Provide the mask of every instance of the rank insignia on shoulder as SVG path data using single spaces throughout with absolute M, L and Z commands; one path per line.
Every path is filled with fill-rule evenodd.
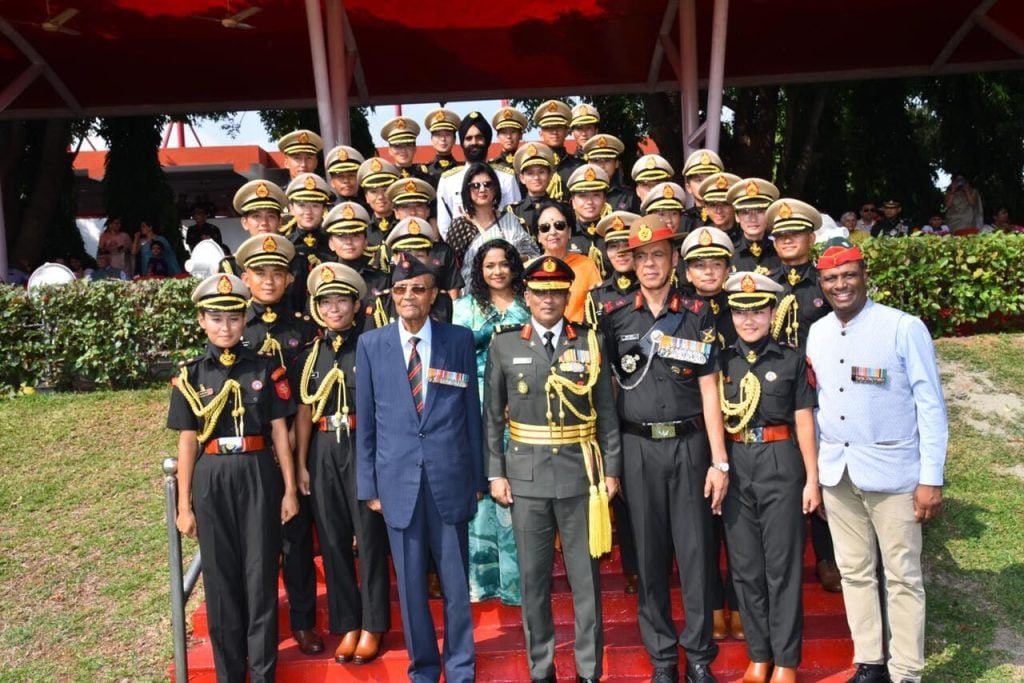
M 495 334 L 499 334 L 512 331 L 516 331 L 521 330 L 525 325 L 521 323 L 519 324 L 508 324 L 500 325 L 496 326 L 495 330 Z

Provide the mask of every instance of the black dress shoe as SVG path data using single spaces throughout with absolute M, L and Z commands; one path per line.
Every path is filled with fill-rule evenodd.
M 886 666 L 882 664 L 857 664 L 857 670 L 853 676 L 847 680 L 847 683 L 892 683 Z
M 658 667 L 654 669 L 649 683 L 678 683 L 679 678 L 677 666 L 670 666 L 666 667 Z
M 531 683 L 557 683 L 556 675 L 552 674 L 552 675 L 547 677 L 536 679 L 531 677 Z
M 711 672 L 709 665 L 699 665 L 687 663 L 686 674 L 686 679 L 687 683 L 717 683 L 717 680 Z
M 581 676 L 577 675 L 576 678 L 577 683 L 597 683 L 601 679 L 594 677 L 596 678 L 585 678 Z

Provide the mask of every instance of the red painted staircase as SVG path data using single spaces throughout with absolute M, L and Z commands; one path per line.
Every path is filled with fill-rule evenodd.
M 408 664 L 401 629 L 397 590 L 392 588 L 392 631 L 384 636 L 381 656 L 368 665 L 336 664 L 332 658 L 341 636 L 325 633 L 325 651 L 318 656 L 304 657 L 289 636 L 287 597 L 279 582 L 279 628 L 282 638 L 279 651 L 278 680 L 289 683 L 343 681 L 405 681 Z M 799 680 L 841 683 L 852 674 L 852 647 L 841 595 L 824 592 L 815 576 L 813 554 L 809 547 L 806 552 L 803 591 L 805 615 L 803 654 Z M 636 615 L 636 595 L 625 595 L 617 547 L 601 561 L 605 637 L 604 682 L 648 681 L 651 669 L 640 635 Z M 478 680 L 482 682 L 516 682 L 529 680 L 519 607 L 508 607 L 495 600 L 473 605 Z M 574 681 L 572 602 L 561 557 L 557 554 L 554 566 L 553 603 L 557 643 L 556 668 L 560 680 Z M 192 616 L 192 636 L 188 653 L 189 681 L 215 682 L 212 650 L 209 643 L 206 607 L 203 603 Z M 745 643 L 729 638 L 719 642 L 720 652 L 712 667 L 721 682 L 740 681 L 748 662 Z M 327 606 L 321 557 L 317 557 L 317 623 L 322 633 L 327 621 Z M 679 583 L 672 591 L 673 615 L 680 626 L 683 620 Z M 431 610 L 441 639 L 442 601 L 431 601 Z

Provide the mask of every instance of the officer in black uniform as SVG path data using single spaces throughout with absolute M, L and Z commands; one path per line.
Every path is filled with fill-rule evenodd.
M 768 224 L 766 212 L 769 205 L 779 198 L 779 191 L 775 185 L 764 179 L 753 177 L 740 180 L 731 187 L 725 200 L 732 205 L 742 233 L 735 248 L 731 266 L 732 272 L 743 271 L 751 271 L 773 277 L 781 265 L 773 243 L 769 237 Z
M 641 205 L 641 215 L 646 216 L 652 214 L 656 214 L 677 233 L 684 236 L 688 233 L 683 224 L 683 218 L 685 207 L 684 203 L 685 193 L 682 187 L 673 182 L 665 181 L 654 186 L 647 194 Z
M 387 187 L 387 196 L 393 208 L 396 220 L 400 222 L 408 218 L 417 218 L 427 221 L 436 195 L 434 188 L 427 182 L 415 178 L 397 180 Z M 447 291 L 453 301 L 459 296 L 464 284 L 460 270 L 457 265 L 455 256 L 448 244 L 438 238 L 434 242 L 429 253 L 420 259 L 425 262 L 434 264 L 438 271 L 438 287 L 443 291 Z M 389 262 L 392 256 L 385 246 L 385 256 Z
M 639 206 L 653 187 L 662 182 L 671 181 L 674 175 L 674 170 L 667 160 L 656 154 L 646 154 L 637 159 L 631 170 L 631 177 L 635 185 L 636 201 Z
M 435 320 L 448 323 L 452 320 L 453 302 L 448 292 L 452 287 L 452 278 L 459 275 L 456 270 L 453 275 L 452 264 L 435 257 L 432 252 L 441 239 L 436 230 L 429 222 L 414 217 L 399 222 L 392 230 L 385 245 L 394 262 L 398 262 L 403 254 L 410 254 L 431 271 L 439 290 L 430 310 L 431 317 Z M 369 329 L 383 327 L 393 321 L 395 316 L 393 296 L 387 290 L 376 298 L 373 311 L 368 317 L 366 324 Z
M 585 146 L 592 138 L 598 134 L 600 119 L 599 111 L 589 103 L 581 102 L 572 107 L 569 126 L 576 145 L 574 156 L 581 160 L 586 161 Z
M 331 149 L 325 156 L 325 164 L 328 182 L 340 201 L 352 201 L 362 203 L 363 199 L 360 195 L 357 174 L 359 167 L 365 160 L 362 154 L 353 147 L 340 145 Z
M 277 577 L 282 525 L 297 513 L 296 482 L 286 419 L 296 411 L 288 383 L 274 360 L 258 356 L 241 344 L 247 293 L 244 283 L 233 275 L 215 274 L 203 280 L 191 294 L 208 340 L 205 354 L 182 364 L 172 388 L 167 427 L 180 432 L 177 451 L 179 491 L 176 524 L 179 531 L 191 537 L 198 535 L 203 561 L 203 579 L 209 613 L 209 630 L 218 680 L 237 681 L 248 679 L 254 682 L 275 681 L 278 641 L 277 616 Z
M 901 203 L 890 198 L 882 204 L 882 211 L 883 217 L 875 222 L 872 226 L 870 231 L 871 237 L 907 237 L 910 233 L 910 228 L 900 215 L 902 210 Z
M 424 124 L 430 134 L 431 144 L 435 151 L 435 157 L 425 165 L 427 173 L 431 176 L 431 187 L 436 188 L 441 175 L 448 170 L 462 164 L 453 157 L 452 153 L 455 143 L 455 133 L 461 125 L 461 117 L 453 111 L 443 108 L 438 108 L 429 112 L 424 119 Z
M 287 203 L 285 192 L 277 185 L 269 181 L 256 179 L 245 183 L 235 194 L 233 200 L 233 209 L 239 214 L 242 228 L 251 236 L 262 234 L 277 234 L 280 226 L 282 213 Z M 229 255 L 220 262 L 220 271 L 237 276 L 241 275 L 241 270 L 238 264 L 237 255 Z
M 421 128 L 412 118 L 400 116 L 391 119 L 381 128 L 380 135 L 389 144 L 389 153 L 398 172 L 400 178 L 417 177 L 427 181 L 436 186 L 436 182 L 425 164 L 418 164 L 413 161 L 416 151 L 416 140 Z
M 725 286 L 739 339 L 721 357 L 720 399 L 728 438 L 732 480 L 723 506 L 729 558 L 747 638 L 747 649 L 750 663 L 742 680 L 757 683 L 771 683 L 795 683 L 801 653 L 802 631 L 802 574 L 804 539 L 804 514 L 810 514 L 822 503 L 818 485 L 815 423 L 816 391 L 803 353 L 774 341 L 769 335 L 774 307 L 783 287 L 762 274 L 740 271 L 731 276 Z
M 357 173 L 357 180 L 364 194 L 365 202 L 371 215 L 371 220 L 367 230 L 367 241 L 366 251 L 375 267 L 386 270 L 388 266 L 386 252 L 381 252 L 381 247 L 389 231 L 397 222 L 390 202 L 387 198 L 387 187 L 399 178 L 400 171 L 396 166 L 375 156 L 361 164 Z
M 698 149 L 689 155 L 684 163 L 682 173 L 685 188 L 692 198 L 693 203 L 684 216 L 684 227 L 687 232 L 692 231 L 694 227 L 712 224 L 705 208 L 705 201 L 700 192 L 700 186 L 707 177 L 713 174 L 720 173 L 724 170 L 724 165 L 721 159 L 714 151 L 707 149 Z
M 544 205 L 551 200 L 546 192 L 553 174 L 554 158 L 552 151 L 544 143 L 530 142 L 519 148 L 513 158 L 513 168 L 519 182 L 524 188 L 523 199 L 506 207 L 507 211 L 514 214 L 526 230 L 535 238 L 537 237 L 537 220 Z M 569 207 L 563 206 L 563 214 L 569 215 Z
M 674 246 L 679 237 L 658 217 L 645 217 L 631 224 L 629 239 L 640 289 L 617 307 L 605 311 L 599 321 L 620 388 L 617 400 L 623 443 L 625 481 L 639 564 L 638 616 L 642 638 L 654 668 L 653 682 L 670 683 L 678 680 L 678 646 L 685 648 L 687 661 L 686 678 L 689 683 L 707 683 L 716 680 L 708 668 L 718 652 L 713 640 L 711 598 L 713 565 L 710 515 L 718 513 L 729 481 L 721 414 L 717 397 L 717 362 L 719 353 L 713 319 L 704 301 L 685 296 L 670 284 L 679 256 Z M 670 603 L 670 576 L 673 546 L 682 584 L 686 624 L 682 634 L 677 635 Z
M 610 207 L 610 211 L 624 211 L 636 213 L 640 210 L 635 188 L 622 184 L 621 177 L 620 158 L 625 148 L 621 140 L 611 135 L 602 133 L 589 138 L 583 148 L 583 157 L 587 163 L 591 163 L 603 169 L 609 178 L 610 187 L 606 194 L 606 202 Z
M 387 532 L 381 515 L 360 503 L 356 495 L 354 431 L 357 427 L 354 372 L 357 340 L 362 327 L 357 322 L 367 292 L 365 282 L 352 268 L 336 263 L 323 263 L 312 270 L 307 281 L 312 315 L 322 332 L 303 352 L 294 367 L 293 382 L 300 402 L 295 420 L 298 461 L 298 486 L 303 493 L 309 494 L 318 532 L 326 579 L 330 633 L 343 634 L 335 653 L 335 661 L 361 664 L 373 660 L 379 651 L 381 635 L 390 628 L 390 606 Z M 352 540 L 356 536 L 359 552 L 359 575 L 357 580 Z
M 741 179 L 734 174 L 722 172 L 710 175 L 701 182 L 698 191 L 703 201 L 702 211 L 707 215 L 707 223 L 727 233 L 732 241 L 735 250 L 743 233 L 736 220 L 734 207 L 727 200 L 729 189 Z
M 498 155 L 487 161 L 493 168 L 519 173 L 514 167 L 514 157 L 519 147 L 528 124 L 527 117 L 522 112 L 510 107 L 503 107 L 493 115 L 491 122 L 499 148 Z M 525 189 L 521 188 L 521 195 L 526 196 Z
M 353 202 L 344 202 L 332 208 L 325 218 L 324 231 L 328 235 L 329 245 L 335 256 L 333 260 L 354 270 L 360 275 L 366 287 L 367 292 L 362 303 L 360 319 L 372 313 L 376 298 L 388 289 L 390 282 L 389 274 L 373 266 L 370 257 L 365 253 L 367 242 L 367 230 L 370 220 L 368 212 L 360 205 Z
M 323 142 L 319 135 L 309 130 L 301 129 L 290 132 L 279 139 L 278 144 L 279 150 L 284 154 L 285 166 L 288 171 L 288 183 L 301 174 L 306 173 L 315 173 L 318 165 L 318 156 L 323 148 Z M 282 234 L 290 235 L 295 226 L 295 217 L 285 216 L 279 229 Z
M 584 163 L 581 159 L 569 154 L 566 150 L 564 144 L 571 116 L 571 110 L 567 104 L 558 100 L 549 100 L 542 103 L 533 113 L 533 123 L 539 127 L 541 141 L 550 148 L 553 154 L 553 174 L 548 187 L 549 197 L 562 202 L 568 198 L 565 188 L 573 171 Z
M 272 357 L 283 374 L 291 370 L 301 349 L 315 335 L 315 329 L 309 317 L 293 309 L 285 295 L 293 277 L 290 265 L 295 256 L 294 246 L 282 235 L 255 235 L 241 244 L 235 255 L 243 270 L 241 278 L 249 289 L 252 297 L 246 310 L 242 345 L 262 356 Z M 289 602 L 289 622 L 300 651 L 309 656 L 323 651 L 322 637 L 316 631 L 316 592 L 313 560 L 312 519 L 307 495 L 299 495 L 299 513 L 283 528 L 282 571 Z
M 331 260 L 331 255 L 326 236 L 321 229 L 326 207 L 333 197 L 330 186 L 324 179 L 314 173 L 304 173 L 295 177 L 285 190 L 289 203 L 289 211 L 293 218 L 294 227 L 288 236 L 295 249 L 295 257 L 291 262 L 291 268 L 294 279 L 288 290 L 287 296 L 294 311 L 305 311 L 308 303 L 305 282 L 311 269 L 325 260 Z
M 591 164 L 585 164 L 576 168 L 570 176 L 565 186 L 570 199 L 576 226 L 570 239 L 569 251 L 586 255 L 595 263 L 602 278 L 607 276 L 611 266 L 605 261 L 603 250 L 603 240 L 597 231 L 597 222 L 605 215 L 611 212 L 605 200 L 606 193 L 610 186 L 607 174 L 598 166 Z

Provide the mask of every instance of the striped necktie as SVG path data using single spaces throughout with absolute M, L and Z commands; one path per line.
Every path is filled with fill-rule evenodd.
M 418 337 L 411 337 L 410 341 L 412 348 L 409 358 L 408 365 L 408 377 L 417 414 L 422 414 L 424 406 L 423 397 L 422 374 L 422 363 L 417 349 L 417 345 L 420 340 Z

